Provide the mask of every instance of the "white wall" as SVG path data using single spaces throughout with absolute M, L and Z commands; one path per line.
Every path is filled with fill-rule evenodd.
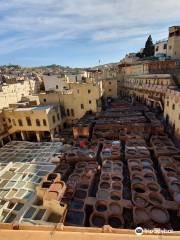
M 68 84 L 66 83 L 64 78 L 60 78 L 56 75 L 50 76 L 46 75 L 43 75 L 43 79 L 45 87 L 45 90 L 48 91 L 54 90 L 55 91 L 62 91 L 64 87 L 68 87 Z
M 163 41 L 161 42 L 157 42 L 155 45 L 155 51 L 154 55 L 157 56 L 159 54 L 165 54 L 166 56 L 167 52 L 167 41 Z M 166 48 L 164 48 L 165 46 L 166 44 Z

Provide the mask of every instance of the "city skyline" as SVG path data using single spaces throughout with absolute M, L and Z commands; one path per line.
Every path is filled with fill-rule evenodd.
M 8 0 L 0 5 L 1 14 L 0 53 L 0 64 L 18 64 L 24 66 L 37 66 L 42 65 L 57 64 L 74 67 L 91 67 L 99 64 L 99 58 L 102 64 L 119 61 L 124 55 L 130 52 L 136 52 L 143 47 L 149 34 L 151 34 L 154 42 L 163 38 L 168 38 L 168 27 L 174 25 L 178 25 L 180 19 L 179 14 L 180 2 L 174 0 L 159 1 L 140 1 L 129 0 L 121 1 L 114 0 L 110 1 L 93 0 L 89 2 L 85 0 L 66 1 L 48 0 L 42 1 L 18 0 L 12 1 Z

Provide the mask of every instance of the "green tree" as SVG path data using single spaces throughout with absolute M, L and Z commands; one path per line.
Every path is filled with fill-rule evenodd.
M 154 46 L 151 35 L 150 34 L 147 40 L 145 45 L 144 52 L 143 52 L 145 57 L 150 57 L 154 55 Z

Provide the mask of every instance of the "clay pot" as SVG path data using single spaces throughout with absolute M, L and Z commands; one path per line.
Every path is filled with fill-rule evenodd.
M 152 205 L 156 206 L 159 206 L 163 204 L 164 200 L 161 194 L 157 192 L 151 192 L 150 194 L 149 192 L 148 199 L 149 197 L 149 201 Z
M 150 213 L 151 219 L 155 222 L 160 224 L 164 224 L 168 223 L 170 218 L 169 215 L 168 211 L 166 209 L 156 206 L 152 207 L 151 207 L 149 211 Z

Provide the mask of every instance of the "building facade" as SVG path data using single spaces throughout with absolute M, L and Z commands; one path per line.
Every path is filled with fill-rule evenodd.
M 171 57 L 173 59 L 180 59 L 180 26 L 173 26 L 169 28 L 168 46 L 167 49 L 167 56 Z
M 31 80 L 24 80 L 26 81 L 22 81 L 10 84 L 4 84 L 0 85 L 0 109 L 2 109 L 9 106 L 9 104 L 18 103 L 16 102 L 21 101 L 22 97 L 31 95 L 32 94 L 37 93 L 39 90 L 39 81 Z
M 53 140 L 55 133 L 59 131 L 62 127 L 63 122 L 62 121 L 60 107 L 57 105 L 46 105 L 46 106 L 24 107 L 20 107 L 3 109 L 3 117 L 5 120 L 5 124 L 11 139 L 27 140 L 36 141 L 41 141 L 45 139 L 49 140 Z

